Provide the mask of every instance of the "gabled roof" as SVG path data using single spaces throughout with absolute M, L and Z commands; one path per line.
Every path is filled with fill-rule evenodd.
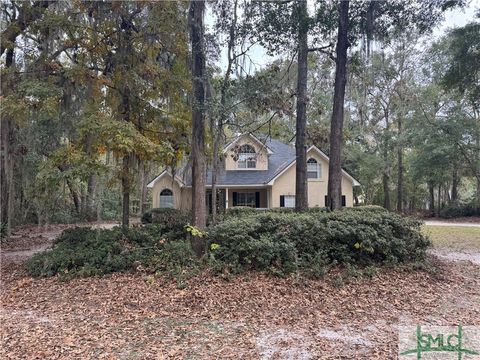
M 269 181 L 268 185 L 273 185 L 274 181 L 296 163 L 296 159 L 293 159 L 288 165 L 279 170 L 277 174 Z M 314 151 L 321 157 L 326 161 L 329 162 L 329 158 L 326 154 L 316 147 L 317 146 L 312 145 L 308 150 L 307 148 L 307 153 L 311 151 Z M 353 186 L 360 186 L 361 184 L 343 169 L 342 170 L 342 174 L 346 177 L 352 182 Z
M 217 186 L 263 186 L 272 185 L 276 179 L 296 163 L 296 155 L 294 147 L 273 139 L 267 138 L 258 138 L 248 133 L 248 135 L 268 149 L 270 155 L 268 157 L 268 170 L 225 170 L 224 163 L 219 167 L 217 175 Z M 185 167 L 177 170 L 175 178 L 181 186 L 191 186 L 192 182 L 191 177 L 191 171 Z M 306 152 L 314 151 L 321 157 L 328 162 L 329 160 L 328 156 L 315 146 L 311 146 Z M 358 186 L 361 184 L 345 171 L 341 170 L 343 174 L 352 182 L 353 186 Z M 209 186 L 212 181 L 212 174 L 211 169 L 207 169 L 206 178 L 206 185 Z M 169 172 L 165 170 L 146 186 L 153 187 L 156 181 Z M 233 141 L 224 148 L 225 153 L 241 136 Z
M 243 134 L 237 137 L 224 147 L 223 152 L 224 153 L 226 153 L 237 141 L 246 137 L 249 137 L 261 147 L 266 149 L 269 155 L 273 154 L 273 152 L 266 142 L 267 141 L 262 141 L 251 133 L 247 133 L 249 134 Z
M 162 178 L 163 177 L 167 175 L 171 176 L 171 173 L 166 169 L 165 169 L 156 177 L 150 182 L 147 184 L 147 188 L 153 188 L 156 182 Z M 185 185 L 183 181 L 177 176 L 174 177 L 174 178 L 179 184 L 181 186 Z

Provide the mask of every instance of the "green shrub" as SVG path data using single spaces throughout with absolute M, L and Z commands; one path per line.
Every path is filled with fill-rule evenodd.
M 234 217 L 238 218 L 239 217 L 253 215 L 259 213 L 257 212 L 259 211 L 254 208 L 246 206 L 237 206 L 229 208 L 228 208 L 225 213 L 226 217 L 229 218 Z
M 388 212 L 388 210 L 381 206 L 375 205 L 361 205 L 350 208 L 344 208 L 344 210 L 351 211 L 358 211 L 377 212 Z
M 170 270 L 175 268 L 192 267 L 196 264 L 192 261 L 193 254 L 186 241 L 176 241 L 169 238 L 170 231 L 161 225 L 151 225 L 143 227 L 135 227 L 124 230 L 118 227 L 110 230 L 100 229 L 82 228 L 66 229 L 54 243 L 53 249 L 33 256 L 27 263 L 27 270 L 31 276 L 51 276 L 59 274 L 65 277 L 106 275 L 110 273 L 134 270 L 140 265 L 144 268 L 153 272 L 158 271 Z
M 184 240 L 179 241 L 174 241 L 165 243 L 163 250 L 154 256 L 151 264 L 157 272 L 166 272 L 170 274 L 177 274 L 186 269 L 195 269 L 200 264 L 191 246 L 190 241 Z
M 75 223 L 81 221 L 81 219 L 79 215 L 73 211 L 69 209 L 60 209 L 54 212 L 53 212 L 50 218 L 50 222 L 54 223 L 63 224 L 70 224 Z
M 190 213 L 175 209 L 171 208 L 155 208 L 144 214 L 143 215 L 141 221 L 145 224 L 154 224 L 163 227 L 165 232 L 170 232 L 169 238 L 181 239 L 185 237 L 185 226 L 191 222 L 191 217 Z
M 222 271 L 239 272 L 250 269 L 261 270 L 274 270 L 280 273 L 289 273 L 297 268 L 308 269 L 314 268 L 313 274 L 320 277 L 326 266 L 336 263 L 353 264 L 364 266 L 387 263 L 394 264 L 424 259 L 429 242 L 420 231 L 421 222 L 382 210 L 376 209 L 372 211 L 344 209 L 340 211 L 332 212 L 282 213 L 272 212 L 260 213 L 240 218 L 231 218 L 209 229 L 209 243 L 216 248 L 213 252 L 216 268 L 222 268 Z
M 474 203 L 452 203 L 443 208 L 439 212 L 439 216 L 443 218 L 469 217 L 472 216 L 480 216 L 480 209 L 477 208 Z
M 430 241 L 421 234 L 419 221 L 377 208 L 358 208 L 329 212 L 318 209 L 301 213 L 278 211 L 258 212 L 254 210 L 238 210 L 239 216 L 229 215 L 223 221 L 208 229 L 209 265 L 217 272 L 235 274 L 250 270 L 265 271 L 278 275 L 285 275 L 299 270 L 313 277 L 322 277 L 332 265 L 341 264 L 352 272 L 360 268 L 376 267 L 383 264 L 400 264 L 423 263 Z M 50 276 L 58 274 L 68 277 L 101 275 L 119 271 L 128 271 L 137 269 L 174 275 L 178 278 L 199 268 L 199 262 L 192 251 L 190 243 L 185 240 L 186 232 L 185 228 L 186 214 L 179 211 L 159 212 L 162 222 L 126 229 L 96 230 L 88 228 L 66 229 L 55 242 L 52 250 L 36 255 L 27 263 L 28 272 L 34 276 Z M 156 213 L 152 211 L 154 223 Z
M 152 222 L 152 211 L 150 210 L 141 215 L 141 223 L 144 224 L 151 224 Z

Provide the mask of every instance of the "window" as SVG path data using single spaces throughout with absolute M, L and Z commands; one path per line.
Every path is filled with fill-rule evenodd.
M 295 196 L 293 195 L 283 195 L 283 207 L 281 203 L 281 207 L 292 208 L 296 207 L 295 206 Z
M 344 195 L 342 195 L 341 199 L 342 207 L 346 207 L 346 196 Z M 328 196 L 325 196 L 325 207 L 329 206 L 328 205 Z
M 173 192 L 169 189 L 165 189 L 161 191 L 160 196 L 160 200 L 159 207 L 162 208 L 173 208 Z
M 255 150 L 251 145 L 245 144 L 240 147 L 238 161 L 238 168 L 245 169 L 252 169 L 256 168 L 256 154 Z
M 256 196 L 255 192 L 244 192 L 246 193 L 239 192 L 237 195 L 237 199 L 235 207 L 236 206 L 243 206 L 256 207 Z
M 320 165 L 318 163 L 314 158 L 310 158 L 307 162 L 307 178 L 310 179 L 317 179 L 321 177 Z

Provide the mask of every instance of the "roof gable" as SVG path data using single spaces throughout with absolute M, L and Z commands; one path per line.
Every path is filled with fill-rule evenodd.
M 165 176 L 172 176 L 170 172 L 165 169 L 160 174 L 147 184 L 147 188 L 153 188 L 156 182 L 158 181 Z M 175 181 L 177 181 L 180 186 L 184 185 L 183 181 L 176 176 L 174 177 Z
M 224 153 L 225 153 L 232 148 L 234 144 L 238 142 L 240 140 L 246 138 L 244 137 L 249 137 L 252 141 L 258 144 L 262 149 L 266 149 L 267 153 L 270 155 L 274 153 L 270 147 L 266 144 L 266 140 L 265 142 L 263 142 L 251 133 L 247 133 L 249 134 L 243 134 L 237 137 L 224 147 L 223 152 Z
M 273 185 L 274 181 L 284 173 L 291 167 L 296 164 L 296 159 L 293 159 L 289 164 L 275 174 L 275 175 L 268 183 L 269 185 Z M 311 151 L 315 152 L 328 163 L 329 163 L 329 157 L 322 151 L 315 146 L 313 144 L 311 147 L 307 149 L 307 154 Z M 346 177 L 352 182 L 353 186 L 360 186 L 361 184 L 343 169 L 342 170 L 342 174 Z
M 268 158 L 268 170 L 251 170 L 247 171 L 241 170 L 225 170 L 223 166 L 218 170 L 217 179 L 217 186 L 249 186 L 272 185 L 276 179 L 296 163 L 296 159 L 295 148 L 279 141 L 270 138 L 260 139 L 251 134 L 247 134 L 236 138 L 224 148 L 224 152 L 243 136 L 249 136 L 270 151 Z M 191 172 L 188 171 L 188 164 L 187 168 L 179 169 L 179 174 L 183 174 L 183 179 L 176 174 L 174 178 L 181 186 L 191 186 Z M 313 151 L 328 162 L 329 160 L 328 156 L 315 146 L 308 147 L 307 153 Z M 152 188 L 157 181 L 167 174 L 172 175 L 168 170 L 165 170 L 154 179 L 146 186 Z M 342 168 L 342 174 L 352 182 L 353 186 L 360 186 L 360 183 L 344 170 Z M 206 175 L 206 186 L 212 184 L 212 174 L 211 169 L 208 169 Z

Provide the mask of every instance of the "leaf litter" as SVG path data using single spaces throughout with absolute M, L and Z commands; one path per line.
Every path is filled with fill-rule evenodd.
M 293 276 L 282 278 L 252 273 L 225 280 L 205 272 L 187 280 L 180 290 L 175 281 L 161 277 L 152 279 L 142 274 L 116 274 L 107 277 L 79 279 L 63 282 L 57 278 L 33 279 L 27 276 L 22 263 L 2 256 L 1 281 L 1 337 L 0 358 L 5 359 L 325 359 L 353 358 L 358 359 L 384 359 L 397 358 L 397 327 L 404 325 L 428 324 L 437 325 L 480 325 L 480 266 L 472 263 L 435 260 L 436 273 L 383 269 L 373 278 L 357 278 L 346 282 L 340 287 L 332 281 L 333 273 L 320 281 Z

